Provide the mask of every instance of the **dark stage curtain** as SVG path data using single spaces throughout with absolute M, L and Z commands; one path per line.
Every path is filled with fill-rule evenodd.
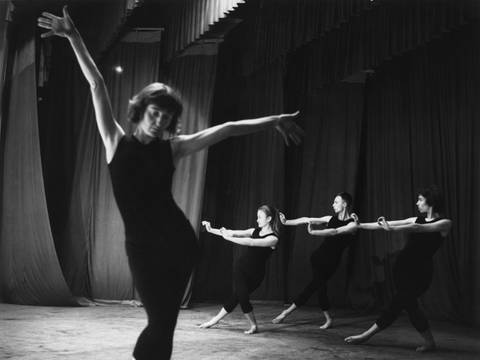
M 362 165 L 362 201 L 359 209 L 363 219 L 373 221 L 381 214 L 392 219 L 405 218 L 416 214 L 416 189 L 435 182 L 445 191 L 447 216 L 453 220 L 452 232 L 444 245 L 435 257 L 435 276 L 431 287 L 421 301 L 431 316 L 472 321 L 471 314 L 479 300 L 474 295 L 475 290 L 474 261 L 478 253 L 478 248 L 475 244 L 480 235 L 476 226 L 474 194 L 478 194 L 478 146 L 479 133 L 477 124 L 480 113 L 480 107 L 476 98 L 480 92 L 480 73 L 478 67 L 480 28 L 478 23 L 454 33 L 446 34 L 443 39 L 434 41 L 428 46 L 386 64 L 380 68 L 368 83 L 366 93 L 365 159 Z M 380 295 L 389 296 L 391 292 L 391 282 L 390 266 L 397 250 L 403 246 L 405 236 L 393 236 L 380 232 L 375 234 L 362 232 L 362 240 L 358 250 L 363 258 L 378 258 L 377 265 L 383 268 L 378 272 L 372 262 L 370 268 L 357 266 L 356 275 L 357 283 L 364 287 L 374 282 L 379 284 Z
M 185 110 L 180 118 L 181 132 L 187 134 L 199 131 L 208 127 L 210 123 L 211 107 L 215 82 L 217 45 L 211 45 L 203 46 L 199 45 L 196 50 L 191 48 L 190 51 L 195 54 L 180 57 L 174 60 L 170 66 L 168 78 L 166 82 L 170 84 L 180 92 Z M 208 150 L 203 150 L 180 160 L 174 175 L 172 192 L 177 203 L 187 216 L 198 237 L 201 222 L 201 218 Z M 191 296 L 192 277 L 189 283 L 182 305 L 187 307 Z
M 304 114 L 299 121 L 308 131 L 304 145 L 275 158 L 286 171 L 271 182 L 271 173 L 260 173 L 255 182 L 249 181 L 248 172 L 257 171 L 259 154 L 253 154 L 243 146 L 251 138 L 235 139 L 210 150 L 203 216 L 218 225 L 244 227 L 249 223 L 241 210 L 266 199 L 258 189 L 279 188 L 275 198 L 268 198 L 293 216 L 329 213 L 332 197 L 337 191 L 348 190 L 356 196 L 356 209 L 364 219 L 374 220 L 383 207 L 386 216 L 403 217 L 415 214 L 414 188 L 435 181 L 447 190 L 449 215 L 456 223 L 452 235 L 436 258 L 436 267 L 442 267 L 424 301 L 432 316 L 470 322 L 467 312 L 479 311 L 472 294 L 480 292 L 473 259 L 478 253 L 478 226 L 473 218 L 476 208 L 464 209 L 459 205 L 466 194 L 477 196 L 478 160 L 475 156 L 478 145 L 473 139 L 478 135 L 478 126 L 473 120 L 478 113 L 475 103 L 477 69 L 472 68 L 478 56 L 476 43 L 478 28 L 467 24 L 478 20 L 478 6 L 470 1 L 434 3 L 431 7 L 418 0 L 410 7 L 402 2 L 383 1 L 365 12 L 285 56 L 269 57 L 270 61 L 260 61 L 281 37 L 265 33 L 275 39 L 261 48 L 245 24 L 234 30 L 221 47 L 213 114 L 214 122 L 261 115 L 244 103 L 244 99 L 262 94 L 257 101 L 281 98 L 284 106 L 264 109 L 279 110 L 300 108 Z M 387 242 L 377 235 L 362 233 L 356 247 L 346 256 L 342 265 L 330 286 L 333 304 L 338 307 L 348 302 L 358 308 L 383 305 L 392 291 L 391 266 L 394 260 L 393 252 L 401 247 L 404 240 L 398 236 Z M 195 287 L 198 299 L 223 299 L 230 289 L 232 256 L 231 245 L 202 234 L 203 257 Z M 262 293 L 262 299 L 292 299 L 302 280 L 309 277 L 308 254 L 319 243 L 313 238 L 307 241 L 305 229 L 289 230 L 283 238 L 286 247 L 277 278 L 283 276 L 283 290 L 273 289 L 267 294 Z M 368 68 L 379 68 L 364 90 L 360 84 L 340 85 L 339 81 Z M 379 164 L 384 155 L 396 163 Z M 256 90 L 252 93 L 247 85 L 256 81 Z M 275 70 L 280 72 L 268 80 L 265 76 Z M 457 222 L 465 218 L 464 227 Z M 378 138 L 380 129 L 386 134 Z M 262 84 L 261 77 L 269 81 Z
M 100 299 L 130 299 L 134 297 L 134 290 L 128 267 L 124 246 L 124 227 L 113 194 L 103 146 L 99 136 L 93 112 L 93 107 L 89 98 L 84 111 L 73 117 L 79 124 L 79 130 L 76 134 L 76 143 L 72 189 L 68 203 L 69 209 L 64 238 L 64 270 L 69 283 L 75 294 Z M 110 93 L 115 117 L 124 129 L 130 130 L 126 118 L 126 111 L 129 99 L 144 86 L 158 79 L 159 44 L 120 43 L 109 55 L 103 67 L 103 74 Z M 123 74 L 118 74 L 112 68 L 117 65 L 123 66 Z
M 242 137 L 229 139 L 211 148 L 208 163 L 203 218 L 211 221 L 214 226 L 224 226 L 231 229 L 245 229 L 256 227 L 256 211 L 261 204 L 271 204 L 277 207 L 283 207 L 283 180 L 284 168 L 283 155 L 285 150 L 281 136 L 273 131 L 268 131 Z M 237 77 L 229 66 L 236 67 L 230 58 L 224 58 L 219 66 L 220 78 L 216 86 L 215 102 L 222 104 L 221 109 L 212 115 L 214 123 L 266 115 L 274 113 L 281 113 L 283 109 L 283 78 L 284 64 L 283 59 L 249 78 L 241 79 Z M 200 239 L 202 250 L 194 291 L 195 299 L 209 299 L 218 298 L 224 301 L 232 289 L 231 274 L 233 261 L 244 251 L 244 247 L 230 243 L 207 233 L 202 233 Z M 285 246 L 281 238 L 278 248 L 270 259 L 265 280 L 262 285 L 252 296 L 257 299 L 270 299 L 282 297 L 284 285 L 283 274 L 283 254 Z
M 16 43 L 10 87 L 4 91 L 10 91 L 9 111 L 4 126 L 4 141 L 2 149 L 2 195 L 0 251 L 0 282 L 5 301 L 23 304 L 65 305 L 74 303 L 62 273 L 55 248 L 49 222 L 41 165 L 37 109 L 36 75 L 35 70 L 35 45 L 34 30 L 31 26 L 15 33 L 13 38 Z

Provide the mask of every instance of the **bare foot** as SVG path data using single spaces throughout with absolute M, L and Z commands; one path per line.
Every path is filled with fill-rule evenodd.
M 272 320 L 272 323 L 275 324 L 282 323 L 283 321 L 286 317 L 286 316 L 282 311 L 282 313 L 277 316 L 277 317 Z
M 332 319 L 327 319 L 323 325 L 318 328 L 323 329 L 327 329 L 331 327 L 333 322 Z
M 416 348 L 416 351 L 419 352 L 424 352 L 435 351 L 436 349 L 436 345 L 433 341 L 433 343 L 427 343 L 423 345 Z
M 198 325 L 199 328 L 209 328 L 218 323 L 218 321 L 211 320 L 202 324 Z
M 244 331 L 244 335 L 245 334 L 249 335 L 254 334 L 258 332 L 258 330 L 257 326 L 253 326 L 248 330 Z
M 370 336 L 362 333 L 363 334 L 358 335 L 350 336 L 344 339 L 345 342 L 351 344 L 361 344 L 369 340 Z

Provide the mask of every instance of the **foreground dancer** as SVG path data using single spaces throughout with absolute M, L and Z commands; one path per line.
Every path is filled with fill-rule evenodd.
M 433 271 L 433 256 L 443 242 L 451 227 L 451 221 L 441 216 L 443 209 L 443 200 L 441 194 L 435 187 L 423 189 L 418 194 L 417 207 L 422 216 L 394 221 L 386 221 L 384 217 L 380 217 L 376 223 L 361 223 L 358 228 L 371 230 L 382 229 L 389 231 L 401 231 L 410 233 L 407 241 L 400 253 L 393 268 L 393 274 L 396 291 L 390 303 L 373 325 L 366 331 L 358 335 L 347 337 L 345 341 L 352 344 L 359 344 L 368 340 L 374 335 L 392 324 L 403 310 L 407 311 L 412 324 L 425 341 L 424 345 L 417 347 L 417 351 L 421 352 L 435 349 L 436 345 L 427 320 L 418 303 L 418 298 L 427 290 L 431 283 Z
M 330 305 L 327 292 L 327 282 L 333 275 L 338 267 L 344 250 L 354 241 L 357 228 L 355 220 L 355 214 L 351 214 L 351 209 L 353 200 L 351 195 L 343 191 L 336 196 L 332 205 L 335 215 L 318 218 L 310 218 L 306 217 L 290 220 L 286 220 L 282 213 L 281 220 L 284 225 L 293 225 L 308 224 L 308 230 L 310 234 L 318 236 L 326 237 L 322 244 L 311 255 L 311 264 L 313 277 L 311 281 L 297 297 L 289 308 L 284 311 L 271 321 L 274 323 L 280 323 L 289 315 L 299 307 L 305 304 L 314 292 L 318 290 L 318 296 L 319 304 L 325 317 L 325 322 L 319 329 L 326 329 L 332 327 L 332 318 L 329 312 Z M 313 230 L 310 224 L 327 224 L 327 228 L 322 230 Z
M 90 85 L 98 128 L 106 151 L 106 158 L 111 175 L 114 194 L 125 225 L 127 255 L 133 278 L 148 317 L 148 324 L 139 337 L 134 350 L 134 356 L 137 360 L 150 359 L 169 359 L 171 355 L 173 336 L 181 300 L 197 256 L 197 247 L 195 234 L 189 222 L 174 200 L 171 193 L 172 178 L 176 162 L 181 158 L 229 137 L 246 134 L 273 127 L 280 131 L 285 141 L 292 140 L 296 143 L 300 141 L 301 129 L 292 121 L 296 114 L 275 116 L 226 123 L 212 127 L 191 135 L 175 136 L 179 117 L 182 111 L 182 104 L 171 88 L 161 83 L 150 84 L 133 97 L 129 105 L 128 119 L 137 126 L 132 137 L 127 135 L 114 118 L 108 92 L 104 80 L 73 23 L 65 7 L 62 18 L 46 12 L 38 20 L 38 26 L 50 30 L 41 37 L 58 36 L 68 38 L 84 75 Z
M 207 322 L 203 323 L 198 327 L 205 328 L 209 328 L 217 323 L 223 318 L 234 310 L 239 302 L 242 310 L 250 324 L 250 328 L 243 333 L 248 334 L 253 334 L 257 332 L 258 328 L 249 296 L 262 283 L 265 273 L 265 267 L 266 263 L 277 244 L 278 240 L 280 220 L 278 210 L 268 205 L 262 205 L 257 212 L 257 221 L 258 227 L 254 229 L 240 230 L 215 229 L 211 227 L 210 223 L 206 221 L 202 223 L 208 232 L 222 237 L 226 240 L 233 242 L 240 245 L 248 246 L 247 250 L 235 263 L 233 272 L 234 288 L 232 296 L 224 305 L 217 315 Z

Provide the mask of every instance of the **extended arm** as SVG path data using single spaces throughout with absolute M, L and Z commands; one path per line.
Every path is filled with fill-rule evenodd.
M 107 162 L 111 162 L 117 145 L 124 132 L 114 118 L 110 100 L 104 80 L 85 45 L 81 36 L 69 15 L 65 5 L 63 8 L 63 17 L 58 17 L 45 11 L 38 20 L 38 26 L 50 30 L 42 34 L 42 38 L 50 37 L 54 35 L 67 38 L 71 45 L 84 76 L 89 83 L 94 107 L 96 120 L 99 132 L 106 150 Z
M 311 228 L 312 223 L 309 223 L 308 228 L 308 232 L 312 235 L 327 237 L 328 236 L 334 236 L 344 234 L 351 234 L 355 233 L 358 227 L 358 226 L 355 222 L 351 222 L 346 225 L 335 229 L 331 228 L 319 230 L 315 230 Z
M 359 223 L 358 227 L 359 229 L 370 230 L 377 230 L 384 229 L 382 225 L 382 220 L 383 222 L 386 218 L 382 216 L 377 219 L 377 222 L 365 223 Z M 412 218 L 408 218 L 401 220 L 395 220 L 389 221 L 389 224 L 395 226 L 402 225 L 414 224 L 417 218 L 415 217 L 410 217 Z
M 215 235 L 222 236 L 226 234 L 233 237 L 250 237 L 252 234 L 254 230 L 253 228 L 245 230 L 229 230 L 222 227 L 221 229 L 212 228 L 210 222 L 206 221 L 202 221 L 202 225 L 205 226 L 207 232 L 211 233 Z
M 286 219 L 284 214 L 280 213 L 279 215 L 281 223 L 286 226 L 297 226 L 297 225 L 313 223 L 318 224 L 327 223 L 331 220 L 331 216 L 326 216 L 318 218 L 302 217 L 294 219 Z
M 237 244 L 245 246 L 268 247 L 275 247 L 278 241 L 278 239 L 275 235 L 268 236 L 265 238 L 258 238 L 242 237 L 238 237 L 230 236 L 224 233 L 223 237 L 224 239 Z
M 228 122 L 208 128 L 193 134 L 187 135 L 180 135 L 175 138 L 173 145 L 174 158 L 178 159 L 208 147 L 229 137 L 248 134 L 274 127 L 281 133 L 288 146 L 290 138 L 297 145 L 300 141 L 304 131 L 293 121 L 299 113 L 298 112 L 291 114 L 283 114 L 275 116 L 270 116 L 253 119 L 243 120 Z
M 397 225 L 392 225 L 392 223 L 385 221 L 384 225 L 384 229 L 388 231 L 413 232 L 440 232 L 443 236 L 447 235 L 451 227 L 452 223 L 450 219 L 444 219 L 431 223 L 421 224 L 413 223 Z

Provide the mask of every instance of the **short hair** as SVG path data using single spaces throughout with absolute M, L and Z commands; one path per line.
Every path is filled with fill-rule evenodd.
M 161 108 L 172 112 L 172 119 L 167 129 L 168 132 L 172 135 L 177 134 L 178 120 L 183 110 L 183 106 L 180 97 L 176 91 L 166 84 L 156 82 L 148 85 L 135 95 L 133 97 L 129 102 L 127 113 L 127 119 L 131 122 L 135 124 L 139 123 L 148 105 L 153 104 Z
M 420 195 L 424 197 L 426 201 L 426 203 L 434 209 L 434 211 L 440 214 L 444 212 L 444 199 L 443 194 L 439 188 L 435 185 L 431 185 L 431 186 L 423 188 L 418 190 L 417 195 Z
M 336 195 L 336 196 L 340 196 L 345 203 L 346 201 L 347 206 L 347 210 L 350 212 L 353 206 L 353 199 L 352 195 L 351 195 L 347 192 L 341 192 L 337 194 Z

